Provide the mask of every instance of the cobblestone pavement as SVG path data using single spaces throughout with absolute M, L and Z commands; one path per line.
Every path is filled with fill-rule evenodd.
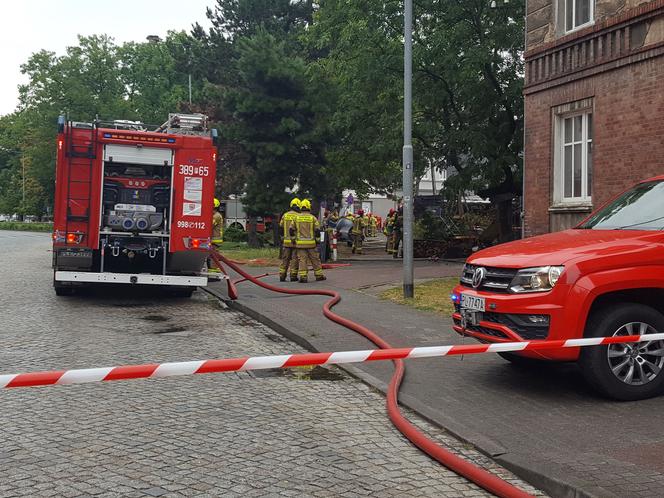
M 384 412 L 384 397 L 339 370 L 319 368 L 213 375 L 41 388 L 6 390 L 0 393 L 3 419 L 0 435 L 0 496 L 292 496 L 486 496 L 485 492 L 436 464 L 409 444 L 390 424 Z M 87 296 L 56 298 L 51 288 L 49 241 L 48 236 L 0 232 L 1 373 L 54 369 L 92 367 L 142 362 L 156 362 L 295 352 L 302 350 L 267 328 L 228 308 L 199 291 L 190 299 L 178 299 L 148 292 L 99 291 Z M 411 414 L 410 418 L 442 444 L 532 492 L 536 492 L 478 452 Z

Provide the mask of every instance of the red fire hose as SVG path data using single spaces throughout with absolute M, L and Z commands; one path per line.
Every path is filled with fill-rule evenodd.
M 394 360 L 395 371 L 389 384 L 386 401 L 388 416 L 396 428 L 414 445 L 444 466 L 497 496 L 508 498 L 523 498 L 532 496 L 489 472 L 461 458 L 446 450 L 424 435 L 401 414 L 398 405 L 398 393 L 405 371 L 403 360 Z M 329 290 L 303 289 L 289 289 L 277 287 L 259 280 L 222 255 L 212 252 L 211 257 L 223 272 L 222 263 L 227 265 L 245 279 L 261 287 L 274 292 L 295 295 L 316 295 L 332 297 L 324 305 L 323 310 L 324 314 L 328 319 L 360 334 L 380 348 L 387 349 L 393 347 L 380 337 L 376 333 L 357 323 L 342 317 L 332 311 L 333 307 L 340 302 L 341 297 L 338 292 Z M 229 295 L 230 299 L 237 299 L 237 290 L 232 282 L 228 279 Z

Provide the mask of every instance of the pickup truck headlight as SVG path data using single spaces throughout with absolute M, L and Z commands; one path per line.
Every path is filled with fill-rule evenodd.
M 540 267 L 524 269 L 519 271 L 510 284 L 510 291 L 514 293 L 543 292 L 551 290 L 557 283 L 564 269 L 564 266 L 548 266 L 544 267 Z

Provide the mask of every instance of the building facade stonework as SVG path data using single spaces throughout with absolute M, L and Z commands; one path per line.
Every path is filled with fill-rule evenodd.
M 664 173 L 664 0 L 527 0 L 525 73 L 525 180 L 524 184 L 525 234 L 529 236 L 572 227 L 596 208 L 637 181 Z

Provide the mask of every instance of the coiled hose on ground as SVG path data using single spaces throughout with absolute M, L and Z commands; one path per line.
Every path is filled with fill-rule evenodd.
M 395 370 L 388 387 L 386 402 L 388 416 L 395 427 L 412 443 L 422 451 L 452 471 L 464 477 L 497 496 L 509 498 L 521 498 L 532 496 L 504 480 L 446 450 L 428 438 L 406 419 L 401 412 L 398 405 L 398 393 L 405 371 L 404 360 L 394 360 Z M 341 301 L 341 295 L 337 291 L 318 289 L 291 289 L 281 288 L 261 281 L 244 270 L 237 264 L 222 255 L 212 252 L 211 258 L 222 272 L 226 273 L 223 267 L 224 264 L 243 277 L 242 281 L 247 280 L 261 287 L 274 292 L 293 295 L 313 295 L 328 296 L 332 298 L 324 304 L 323 311 L 326 318 L 342 326 L 360 334 L 383 350 L 393 347 L 374 332 L 359 324 L 343 317 L 333 312 L 332 308 Z M 227 279 L 229 298 L 234 300 L 238 298 L 238 292 L 234 281 Z

